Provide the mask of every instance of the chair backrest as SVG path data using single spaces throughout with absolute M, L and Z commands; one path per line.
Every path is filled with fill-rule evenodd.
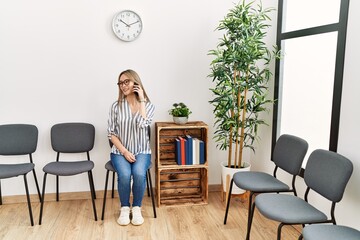
M 57 152 L 66 153 L 77 153 L 86 152 L 91 151 L 94 145 L 95 135 L 95 128 L 92 124 L 86 123 L 62 123 L 54 125 L 51 129 L 51 142 L 53 150 Z
M 337 153 L 326 150 L 318 149 L 313 151 L 309 157 L 305 170 L 304 177 L 305 182 L 309 188 L 315 191 L 324 197 L 333 202 L 338 202 L 341 200 L 347 184 L 353 171 L 353 165 L 351 161 L 345 157 Z
M 303 161 L 308 149 L 308 142 L 303 139 L 292 135 L 286 134 L 282 134 L 278 139 L 275 145 L 272 159 L 276 166 L 284 170 L 293 175 L 299 174 Z
M 25 155 L 33 153 L 36 151 L 38 139 L 38 130 L 36 126 L 28 124 L 9 124 L 5 125 L 0 125 L 0 155 Z

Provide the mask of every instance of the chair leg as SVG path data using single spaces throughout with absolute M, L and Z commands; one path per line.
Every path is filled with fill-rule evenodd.
M 112 194 L 111 195 L 113 199 L 114 197 L 114 193 L 115 179 L 115 174 L 117 173 L 113 172 L 112 183 Z
M 56 176 L 56 201 L 59 201 L 59 176 Z
M 250 235 L 250 231 L 251 227 L 253 214 L 254 208 L 252 208 L 252 204 L 253 194 L 255 193 L 251 192 L 250 191 L 249 200 L 248 213 L 248 217 L 247 230 L 249 235 Z
M 149 186 L 149 174 L 147 173 L 146 183 L 147 185 L 147 193 L 148 197 L 150 197 Z M 149 172 L 149 169 L 148 170 Z
M 96 194 L 94 184 L 93 175 L 91 170 L 90 172 L 90 176 L 93 188 L 94 188 L 93 194 L 93 198 L 96 199 Z
M 280 223 L 278 227 L 277 234 L 277 240 L 281 240 L 281 233 L 282 227 L 285 225 L 282 223 Z
M 109 174 L 109 170 L 107 170 L 106 175 L 105 186 L 104 191 L 103 204 L 102 213 L 101 220 L 104 220 L 104 215 L 106 202 L 107 190 L 108 180 Z
M 246 240 L 249 240 L 250 239 L 250 235 L 252 223 L 254 213 L 255 209 L 255 202 L 253 202 L 251 208 L 251 210 L 249 214 L 248 221 L 247 231 Z
M 90 188 L 92 201 L 93 208 L 95 221 L 97 221 L 97 216 L 95 202 L 94 198 L 95 194 L 95 190 L 94 185 L 92 179 L 92 174 L 90 170 L 88 173 L 88 175 Z
M 40 202 L 41 200 L 41 195 L 39 186 L 36 174 L 35 169 L 32 170 L 35 181 L 36 187 L 38 192 L 39 200 Z
M 43 187 L 41 201 L 40 211 L 39 220 L 39 225 L 41 225 L 42 219 L 43 207 L 45 195 L 45 189 L 46 181 L 47 173 L 45 173 L 44 176 L 43 183 Z
M 230 186 L 228 196 L 226 210 L 224 220 L 224 225 L 226 224 L 227 220 L 228 212 L 230 204 L 231 195 L 233 184 L 233 178 L 230 183 Z
M 0 181 L 0 205 L 2 205 L 2 199 L 1 186 L 1 179 Z
M 155 203 L 154 195 L 153 190 L 151 176 L 150 169 L 148 169 L 147 172 L 147 177 L 149 180 L 148 182 L 150 186 L 150 191 L 152 200 L 152 204 L 153 208 L 154 218 L 157 218 Z
M 34 226 L 33 216 L 32 214 L 31 203 L 29 193 L 27 181 L 26 174 L 24 176 L 24 181 L 25 187 L 27 198 L 28 206 L 30 218 L 31 226 Z

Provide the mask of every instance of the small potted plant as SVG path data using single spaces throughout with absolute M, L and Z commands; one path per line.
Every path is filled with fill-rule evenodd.
M 175 103 L 171 106 L 174 106 L 169 110 L 169 114 L 173 116 L 173 119 L 176 124 L 183 124 L 187 123 L 189 115 L 192 113 L 191 111 L 184 103 L 180 102 L 181 103 Z

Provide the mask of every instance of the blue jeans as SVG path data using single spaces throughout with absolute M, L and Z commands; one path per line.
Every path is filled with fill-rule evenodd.
M 139 154 L 135 156 L 136 160 L 134 163 L 131 163 L 126 160 L 123 155 L 111 153 L 111 160 L 114 167 L 117 173 L 118 177 L 118 192 L 120 200 L 121 206 L 122 207 L 126 206 L 130 207 L 131 178 L 132 176 L 133 182 L 132 190 L 133 194 L 133 202 L 132 207 L 137 206 L 141 207 L 143 198 L 145 192 L 146 184 L 146 175 L 147 171 L 150 166 L 151 162 L 151 154 Z

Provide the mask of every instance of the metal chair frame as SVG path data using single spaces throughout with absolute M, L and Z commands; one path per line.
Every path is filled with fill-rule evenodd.
M 38 138 L 38 130 L 35 125 L 27 124 L 9 124 L 5 125 L 1 125 L 2 130 L 5 137 L 11 138 L 11 143 L 6 142 L 10 144 L 0 151 L 0 155 L 11 156 L 28 155 L 30 164 L 34 164 L 33 162 L 32 153 L 36 150 Z M 27 177 L 27 173 L 23 174 L 25 188 L 28 207 L 31 225 L 34 226 L 33 216 L 32 211 L 30 198 Z M 26 147 L 26 151 L 18 148 L 22 146 L 18 146 L 19 141 L 21 145 L 21 141 L 29 142 L 33 145 L 31 150 Z M 31 171 L 32 171 L 34 178 L 39 198 L 41 202 L 41 195 L 39 186 L 35 170 L 35 166 Z M 2 199 L 1 182 L 0 178 L 0 205 L 3 205 Z M 28 135 L 30 130 L 32 134 Z M 17 144 L 15 147 L 12 143 Z M 31 136 L 35 137 L 30 139 Z M 8 178 L 16 177 L 12 176 Z M 19 132 L 21 134 L 19 137 Z
M 295 150 L 293 154 L 292 152 L 292 157 L 298 161 L 301 160 L 299 166 L 298 173 L 300 172 L 301 164 L 306 154 L 308 147 L 308 145 L 306 141 L 298 137 L 290 135 L 284 134 L 279 139 L 276 145 L 279 148 L 276 151 L 280 152 L 285 145 L 279 142 L 283 142 L 292 141 L 292 146 L 293 150 L 296 146 L 299 151 L 295 158 Z M 248 240 L 251 227 L 251 217 L 252 219 L 254 209 L 252 208 L 253 198 L 255 194 L 264 193 L 270 193 L 274 192 L 281 193 L 292 193 L 297 197 L 297 193 L 295 183 L 297 176 L 298 175 L 287 171 L 287 173 L 292 174 L 291 188 L 284 190 L 278 190 L 274 191 L 274 189 L 268 189 L 265 191 L 250 191 L 249 198 L 248 211 L 247 234 L 247 238 Z M 226 225 L 229 208 L 230 206 L 231 194 L 234 182 L 234 178 L 232 178 L 230 184 L 229 192 L 227 200 L 226 210 L 224 219 L 224 223 Z M 276 175 L 279 168 L 276 164 L 272 176 L 277 179 Z
M 95 204 L 96 194 L 95 190 L 93 177 L 92 170 L 88 170 L 90 171 L 87 171 L 90 188 L 91 194 L 92 204 L 94 216 L 95 221 L 97 221 L 96 205 Z M 40 210 L 39 225 L 41 225 L 42 221 L 43 209 L 45 194 L 46 180 L 48 173 L 44 170 L 43 186 L 42 193 L 41 205 Z M 59 201 L 59 176 L 71 176 L 69 175 L 65 175 L 49 173 L 52 175 L 56 175 L 56 201 Z M 87 160 L 87 161 L 91 161 L 89 152 L 91 149 L 90 150 L 80 151 L 75 150 L 75 151 L 72 150 L 66 153 L 81 153 L 86 152 Z M 72 125 L 91 125 L 91 127 L 95 129 L 92 124 L 82 123 L 64 123 L 62 124 L 57 124 L 53 126 L 53 128 L 57 125 L 67 125 L 65 124 Z M 56 163 L 58 163 L 60 159 L 60 154 L 61 152 L 54 149 L 57 153 L 56 158 Z M 70 174 L 73 175 L 77 175 L 86 172 L 78 172 L 80 173 Z M 45 169 L 48 164 L 54 163 L 55 162 L 50 162 L 43 168 Z

